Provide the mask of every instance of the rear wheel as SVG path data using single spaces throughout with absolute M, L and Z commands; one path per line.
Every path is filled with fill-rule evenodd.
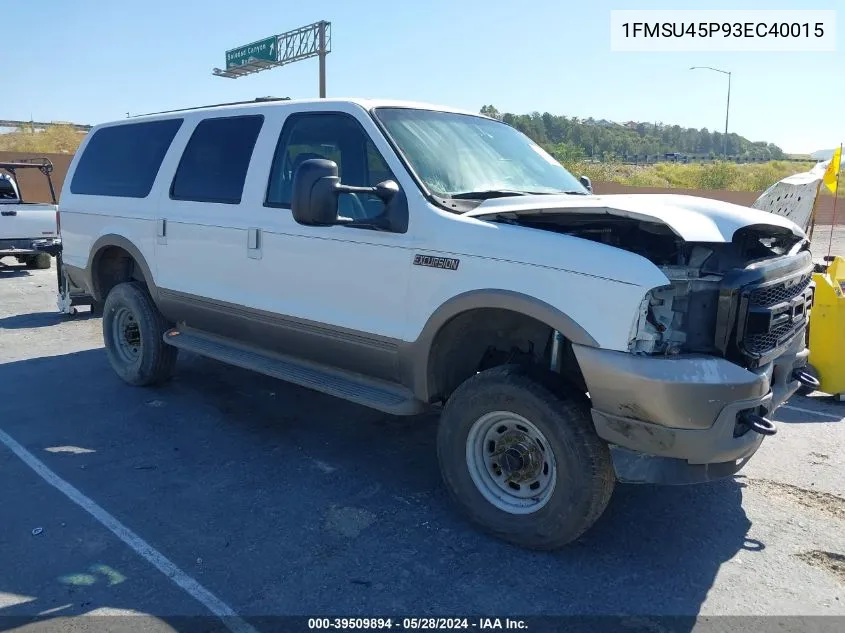
M 570 543 L 594 524 L 608 503 L 616 481 L 607 445 L 595 434 L 586 401 L 579 396 L 560 397 L 530 377 L 524 368 L 503 365 L 483 372 L 469 379 L 454 392 L 445 406 L 438 432 L 438 455 L 444 480 L 452 498 L 473 523 L 498 537 L 521 546 L 537 549 L 555 549 Z
M 51 258 L 49 254 L 44 253 L 40 253 L 35 255 L 27 257 L 24 261 L 26 267 L 30 269 L 49 269 L 51 266 Z
M 143 386 L 164 382 L 171 377 L 177 355 L 177 349 L 164 343 L 162 337 L 170 326 L 157 309 L 145 287 L 137 282 L 124 282 L 113 287 L 106 298 L 103 314 L 103 331 L 105 346 L 110 363 L 118 375 L 129 384 Z

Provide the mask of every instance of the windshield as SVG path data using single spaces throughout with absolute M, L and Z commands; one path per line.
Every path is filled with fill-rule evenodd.
M 542 148 L 520 132 L 504 123 L 482 117 L 437 111 L 402 108 L 376 108 L 375 113 L 416 174 L 433 194 L 447 198 L 476 193 L 481 195 L 494 193 L 517 195 L 521 193 L 588 193 L 579 181 Z

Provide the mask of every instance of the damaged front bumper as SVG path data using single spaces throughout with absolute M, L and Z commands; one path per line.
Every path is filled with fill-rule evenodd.
M 807 364 L 803 329 L 777 359 L 755 369 L 746 369 L 722 358 L 707 356 L 654 357 L 573 345 L 592 403 L 592 415 L 597 434 L 610 444 L 618 480 L 627 482 L 680 484 L 701 482 L 728 476 L 738 471 L 759 448 L 764 436 L 750 429 L 742 420 L 747 414 L 769 415 L 801 386 L 793 377 L 794 370 Z

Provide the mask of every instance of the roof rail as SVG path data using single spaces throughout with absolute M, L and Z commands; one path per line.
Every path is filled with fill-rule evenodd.
M 133 115 L 129 118 L 162 114 L 176 113 L 181 112 L 207 108 L 227 106 L 249 104 L 260 102 L 287 101 L 291 99 L 290 97 L 279 97 L 266 96 L 262 97 L 258 97 L 252 100 L 213 104 L 164 111 Z

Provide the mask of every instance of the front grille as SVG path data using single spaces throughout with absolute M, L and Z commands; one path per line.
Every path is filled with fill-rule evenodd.
M 798 329 L 791 323 L 787 323 L 776 327 L 768 332 L 759 334 L 753 334 L 746 337 L 742 342 L 743 346 L 748 353 L 755 355 L 763 355 L 788 341 L 794 335 Z
M 765 364 L 780 355 L 806 327 L 812 298 L 812 261 L 809 252 L 802 252 L 795 255 L 781 257 L 749 268 L 735 269 L 726 275 L 720 287 L 716 327 L 715 347 L 726 357 L 746 367 L 753 368 Z
M 744 292 L 744 327 L 739 327 L 737 344 L 740 350 L 757 364 L 768 356 L 772 356 L 791 341 L 805 327 L 812 297 L 810 286 L 813 274 L 809 272 L 757 287 L 751 286 Z
M 807 273 L 795 282 L 788 286 L 784 283 L 780 283 L 773 285 L 759 288 L 751 292 L 749 298 L 750 304 L 756 306 L 772 306 L 784 302 L 789 301 L 802 294 L 810 283 L 812 278 L 812 273 Z

